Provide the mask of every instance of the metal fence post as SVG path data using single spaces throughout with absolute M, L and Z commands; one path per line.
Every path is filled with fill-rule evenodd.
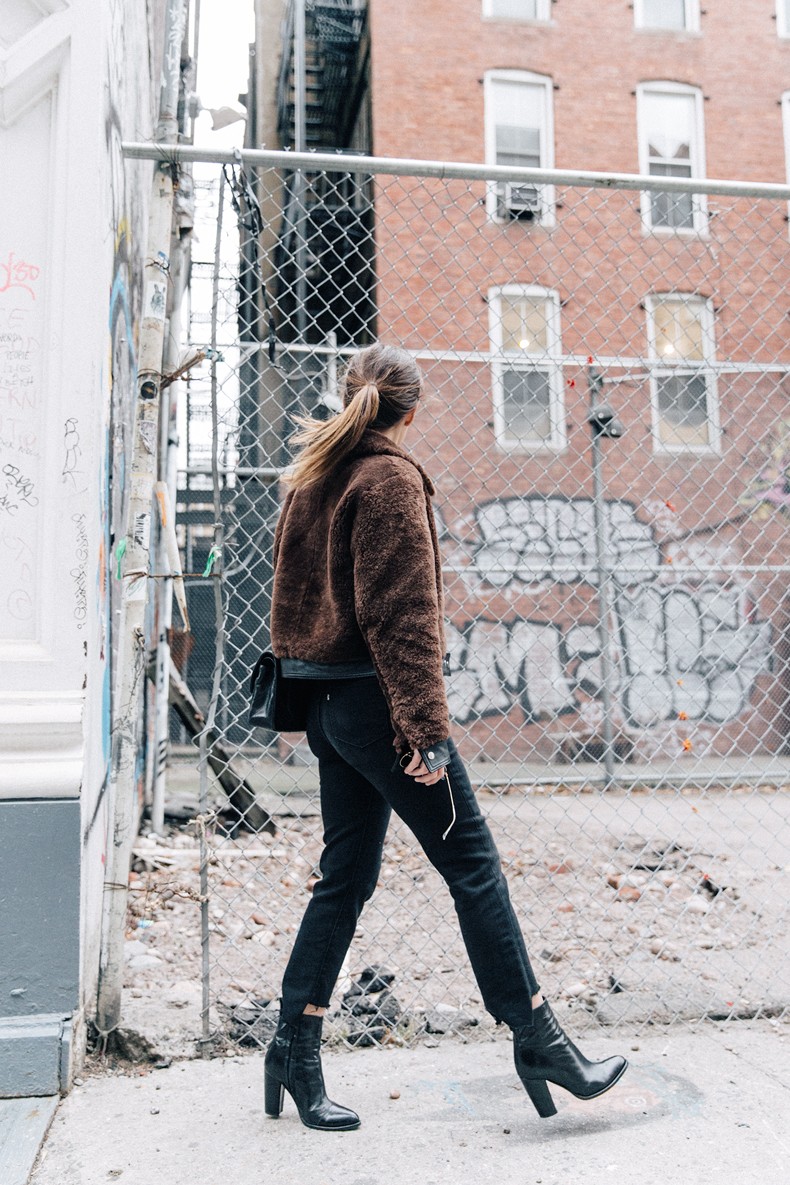
M 590 398 L 590 412 L 588 419 L 591 429 L 591 444 L 593 487 L 593 502 L 600 641 L 601 645 L 601 686 L 603 717 L 602 721 L 604 768 L 603 789 L 609 788 L 615 780 L 615 757 L 612 690 L 613 672 L 610 625 L 612 605 L 611 572 L 608 553 L 608 536 L 606 520 L 606 506 L 602 470 L 601 438 L 605 437 L 616 438 L 622 435 L 622 427 L 607 404 L 599 404 L 598 399 L 603 383 L 603 376 L 591 363 L 588 367 L 588 386 Z
M 212 293 L 211 320 L 211 410 L 212 432 L 211 459 L 212 494 L 214 515 L 212 555 L 214 559 L 210 574 L 213 587 L 216 627 L 214 665 L 210 698 L 206 714 L 205 726 L 199 734 L 199 814 L 198 818 L 202 989 L 200 1047 L 203 1056 L 208 1056 L 210 1038 L 210 968 L 209 955 L 210 933 L 208 878 L 209 849 L 207 839 L 207 825 L 210 815 L 208 793 L 209 740 L 213 737 L 218 706 L 220 701 L 225 661 L 225 639 L 223 577 L 225 572 L 224 537 L 222 518 L 222 492 L 219 474 L 217 380 L 217 327 L 219 299 L 219 275 L 224 203 L 224 181 L 219 187 Z

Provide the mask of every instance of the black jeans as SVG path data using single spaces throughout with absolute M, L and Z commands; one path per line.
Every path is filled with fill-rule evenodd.
M 386 831 L 392 809 L 407 824 L 448 886 L 454 902 L 463 938 L 486 1009 L 498 1020 L 514 1027 L 532 1024 L 531 998 L 539 989 L 513 909 L 495 843 L 478 806 L 462 760 L 451 738 L 448 771 L 457 818 L 446 838 L 442 838 L 453 817 L 446 778 L 427 787 L 393 766 L 396 754 L 387 704 L 376 677 L 311 680 L 306 738 L 318 761 L 325 846 L 320 861 L 321 873 L 304 916 L 283 978 L 281 1016 L 294 1024 L 308 1003 L 326 1008 L 365 902 L 372 896 L 378 880 Z

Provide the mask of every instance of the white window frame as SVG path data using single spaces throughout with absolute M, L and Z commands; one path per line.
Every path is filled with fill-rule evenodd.
M 648 140 L 644 114 L 647 97 L 658 94 L 681 95 L 693 98 L 694 104 L 693 141 L 690 147 L 690 160 L 691 178 L 704 180 L 706 173 L 704 118 L 702 90 L 698 87 L 669 81 L 649 81 L 637 85 L 637 127 L 639 162 L 639 172 L 644 175 L 649 175 Z M 698 192 L 692 195 L 692 227 L 653 227 L 652 222 L 652 191 L 644 191 L 641 195 L 641 213 L 643 229 L 651 234 L 697 236 L 707 233 L 707 196 Z
M 498 21 L 508 21 L 533 24 L 542 24 L 550 22 L 552 0 L 535 0 L 537 14 L 533 17 L 501 16 L 494 11 L 495 0 L 482 0 L 482 15 L 484 19 Z
M 683 29 L 675 29 L 647 24 L 645 16 L 645 0 L 634 0 L 634 27 L 641 30 L 654 31 L 668 35 L 686 33 L 700 33 L 700 9 L 699 0 L 684 0 L 685 8 L 685 23 Z
M 790 38 L 790 12 L 788 12 L 789 5 L 781 0 L 777 0 L 776 5 L 776 16 L 777 34 L 779 38 L 785 39 Z
M 490 360 L 492 384 L 494 433 L 497 445 L 505 451 L 535 452 L 546 451 L 558 452 L 566 447 L 567 439 L 560 329 L 560 299 L 556 290 L 534 285 L 512 283 L 493 287 L 488 290 Z M 526 440 L 518 437 L 508 436 L 504 413 L 503 371 L 508 370 L 525 370 L 544 369 L 548 371 L 550 403 L 549 412 L 551 433 L 549 439 Z M 505 353 L 503 349 L 502 318 L 502 297 L 537 297 L 544 300 L 546 309 L 546 331 L 547 349 L 543 354 Z
M 695 294 L 671 291 L 650 293 L 645 300 L 646 314 L 653 444 L 654 453 L 674 455 L 714 455 L 721 453 L 721 433 L 717 379 L 715 368 L 715 318 L 712 299 Z M 705 377 L 708 432 L 708 443 L 704 445 L 672 445 L 660 439 L 660 413 L 658 397 L 658 378 L 670 375 L 679 371 L 700 373 Z M 657 305 L 670 300 L 696 306 L 700 313 L 704 360 L 700 364 L 691 360 L 678 359 L 677 363 L 671 363 L 657 354 L 655 311 Z
M 496 127 L 493 91 L 498 82 L 518 83 L 543 89 L 545 117 L 542 131 L 540 168 L 554 168 L 554 144 L 553 81 L 551 77 L 523 70 L 497 70 L 486 71 L 484 78 L 484 119 L 485 163 L 496 165 Z M 555 226 L 555 187 L 551 185 L 540 185 L 539 190 L 541 206 L 540 216 L 533 219 L 531 224 L 549 227 Z M 504 224 L 516 221 L 498 214 L 497 210 L 501 183 L 491 182 L 487 185 L 486 202 L 486 212 L 492 220 Z

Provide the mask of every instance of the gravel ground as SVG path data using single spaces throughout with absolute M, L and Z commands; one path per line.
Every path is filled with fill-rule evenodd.
M 790 1000 L 783 971 L 788 955 L 790 794 L 744 787 L 704 791 L 480 792 L 479 799 L 497 839 L 514 901 L 543 990 L 556 1007 L 572 1014 L 576 1030 L 598 1024 L 626 1024 L 632 1031 L 673 1019 L 783 1012 Z M 326 1025 L 329 1037 L 349 1043 L 435 1041 L 447 1030 L 469 1039 L 490 1037 L 493 1023 L 484 1011 L 463 948 L 449 894 L 403 825 L 390 828 L 378 890 L 364 913 Z M 277 835 L 209 835 L 208 899 L 211 1050 L 263 1045 L 271 1028 L 281 974 L 314 880 L 321 849 L 320 821 L 304 798 L 296 815 L 279 814 Z M 195 824 L 183 823 L 164 837 L 140 836 L 131 880 L 123 1025 L 147 1037 L 150 1058 L 194 1056 L 201 1032 L 200 860 Z M 380 974 L 359 986 L 361 973 L 373 964 Z

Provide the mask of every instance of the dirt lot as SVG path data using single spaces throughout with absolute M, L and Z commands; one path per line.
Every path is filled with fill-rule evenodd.
M 492 826 L 541 986 L 559 1011 L 573 1014 L 574 1026 L 623 1023 L 634 1029 L 678 1018 L 779 1013 L 790 1001 L 786 984 L 790 831 L 790 793 L 746 787 L 700 790 L 480 792 L 480 803 Z M 437 1040 L 448 1029 L 467 1039 L 488 1038 L 493 1031 L 471 975 L 448 892 L 402 824 L 392 825 L 378 889 L 363 915 L 326 1027 L 330 1036 L 347 1042 Z M 282 799 L 276 835 L 207 833 L 209 1010 L 208 1026 L 212 1051 L 264 1043 L 272 1026 L 281 973 L 314 880 L 321 849 L 320 823 L 310 798 Z M 202 1031 L 200 856 L 196 824 L 184 821 L 163 837 L 140 836 L 131 880 L 124 1025 L 146 1035 L 158 1056 L 193 1056 Z M 356 983 L 370 965 L 379 967 L 379 977 Z

